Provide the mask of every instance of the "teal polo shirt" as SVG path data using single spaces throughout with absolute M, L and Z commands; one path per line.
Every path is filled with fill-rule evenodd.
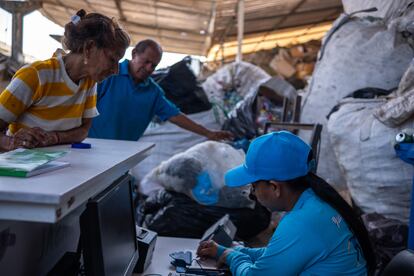
M 348 227 L 346 223 L 336 210 L 318 197 L 311 189 L 307 189 L 302 194 L 291 211 L 286 213 L 280 222 L 267 247 L 261 248 L 252 248 L 238 247 L 226 256 L 226 262 L 234 276 L 248 276 L 279 275 L 283 276 L 298 275 L 367 275 L 366 262 L 359 244 L 355 237 Z M 218 255 L 221 255 L 225 248 L 220 245 Z
M 100 114 L 99 116 L 94 118 L 88 136 L 94 138 L 125 140 L 136 141 L 141 137 L 154 116 L 158 116 L 163 121 L 180 114 L 180 111 L 173 103 L 166 99 L 162 88 L 150 77 L 143 82 L 136 84 L 133 79 L 128 70 L 129 59 L 119 64 L 119 73 L 108 78 L 98 84 L 97 91 L 97 108 Z

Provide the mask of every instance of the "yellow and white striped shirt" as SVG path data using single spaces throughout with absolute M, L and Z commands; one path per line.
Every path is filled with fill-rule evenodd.
M 47 131 L 63 131 L 75 128 L 81 126 L 82 122 L 82 118 L 93 118 L 99 114 L 96 108 L 96 82 L 88 78 L 80 80 L 79 84 L 75 84 L 69 77 L 66 71 L 61 55 L 60 54 L 47 60 L 35 62 L 25 66 L 17 71 L 10 83 L 0 95 L 0 119 L 10 124 L 9 131 L 12 134 L 22 127 L 39 127 Z

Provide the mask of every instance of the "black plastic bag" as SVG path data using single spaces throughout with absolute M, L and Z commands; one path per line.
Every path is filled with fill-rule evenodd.
M 237 228 L 236 239 L 248 240 L 254 237 L 269 226 L 271 214 L 265 207 L 257 203 L 255 209 L 244 208 L 234 209 L 212 206 L 205 206 L 199 204 L 184 194 L 168 191 L 161 189 L 152 193 L 137 209 L 138 215 L 146 228 L 156 232 L 161 236 L 167 236 L 193 238 L 201 238 L 205 231 L 212 225 L 226 214 L 229 214 L 231 220 Z
M 398 220 L 387 218 L 377 213 L 372 213 L 368 214 L 363 214 L 361 217 L 367 229 L 374 248 L 377 261 L 377 265 L 376 274 L 378 275 L 395 255 L 407 247 L 408 235 L 408 226 Z
M 376 97 L 386 96 L 392 93 L 396 88 L 391 89 L 387 90 L 380 88 L 367 87 L 365 88 L 359 89 L 351 93 L 344 97 L 344 99 L 347 98 L 371 99 L 378 98 Z M 341 104 L 336 104 L 330 111 L 326 117 L 329 121 L 330 116 L 334 113 L 340 109 Z
M 237 107 L 230 112 L 229 117 L 224 123 L 222 129 L 229 131 L 234 135 L 236 139 L 241 139 L 243 138 L 252 139 L 258 135 L 257 127 L 255 121 L 257 112 L 256 108 L 257 92 L 253 94 L 246 97 L 242 102 L 237 105 Z
M 196 77 L 189 67 L 191 63 L 191 57 L 187 57 L 168 68 L 155 71 L 152 76 L 157 83 L 163 88 L 166 98 L 175 104 L 184 114 L 192 114 L 210 110 L 212 106 L 202 88 L 197 82 Z

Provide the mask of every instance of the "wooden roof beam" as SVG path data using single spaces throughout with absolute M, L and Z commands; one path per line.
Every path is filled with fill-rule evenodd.
M 171 27 L 164 27 L 164 26 L 159 29 L 168 31 L 177 32 L 178 35 L 182 34 L 182 33 L 195 35 L 200 36 L 200 32 L 195 31 L 186 29 L 175 28 Z M 153 33 L 157 27 L 158 29 L 159 27 L 160 26 L 152 25 L 147 25 L 134 22 L 133 22 L 126 20 L 125 23 L 129 24 L 138 28 L 149 29 L 151 29 Z
M 12 50 L 11 57 L 15 62 L 22 63 L 24 62 L 23 49 L 23 19 L 25 15 L 37 9 L 41 8 L 41 2 L 32 2 L 10 1 L 0 1 L 0 7 L 12 14 Z
M 204 11 L 199 9 L 190 8 L 187 6 L 177 5 L 176 0 L 174 0 L 174 3 L 172 3 L 161 1 L 157 1 L 156 6 L 158 8 L 167 9 L 173 11 L 188 13 L 201 15 L 204 16 L 209 16 L 209 11 L 207 10 Z M 138 5 L 136 4 L 148 5 L 148 1 L 141 1 L 137 0 L 139 1 L 122 1 L 129 5 Z M 213 0 L 208 0 L 209 3 Z M 163 6 L 162 3 L 166 3 Z M 149 14 L 153 14 L 150 11 Z
M 342 11 L 342 7 L 328 7 L 330 8 L 326 8 L 307 10 L 305 11 L 295 12 L 294 15 L 304 15 L 317 12 L 334 11 L 340 12 Z M 281 18 L 281 17 L 285 17 L 287 15 L 292 15 L 289 13 L 284 13 L 286 14 L 271 15 L 263 17 L 253 18 L 245 18 L 245 21 L 251 23 L 255 21 L 259 21 Z M 248 16 L 247 13 L 246 16 Z
M 284 15 L 274 26 L 272 29 L 272 31 L 275 30 L 284 22 L 286 21 L 288 17 L 297 11 L 307 0 L 300 0 L 291 10 L 288 14 Z M 266 39 L 266 37 L 271 31 L 268 31 L 267 34 L 264 35 L 261 41 L 257 43 L 258 44 L 254 47 L 253 51 L 257 51 L 256 50 L 259 44 Z
M 126 21 L 126 18 L 123 12 L 123 10 L 121 4 L 121 0 L 114 0 L 115 4 L 117 8 L 118 14 L 118 19 L 121 21 Z
M 217 7 L 216 0 L 213 0 L 212 2 L 210 16 L 209 23 L 206 35 L 205 44 L 203 50 L 203 55 L 207 55 L 207 53 L 208 49 L 211 47 L 213 32 L 214 34 L 214 30 L 216 15 L 216 9 Z

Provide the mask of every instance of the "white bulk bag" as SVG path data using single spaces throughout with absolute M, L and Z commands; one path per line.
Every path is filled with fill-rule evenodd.
M 374 117 L 376 110 L 385 103 L 384 99 L 363 100 L 359 99 L 347 99 L 342 101 L 341 105 L 338 111 L 332 114 L 328 122 L 327 127 L 330 137 L 331 144 L 346 179 L 351 196 L 359 207 L 367 213 L 379 213 L 389 218 L 397 219 L 403 222 L 408 223 L 413 173 L 413 167 L 398 158 L 393 148 L 392 143 L 397 133 L 403 129 L 414 127 L 414 119 L 410 119 L 398 127 L 392 128 L 385 125 Z

